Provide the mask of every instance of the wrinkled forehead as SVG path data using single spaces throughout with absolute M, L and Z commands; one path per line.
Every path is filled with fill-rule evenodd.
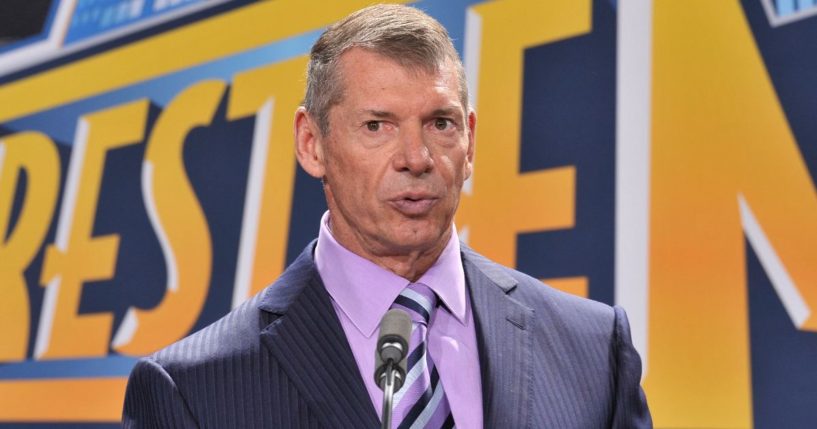
M 463 80 L 460 76 L 458 62 L 448 58 L 436 63 L 427 61 L 410 61 L 404 58 L 384 54 L 363 48 L 357 47 L 344 52 L 339 59 L 337 66 L 336 83 L 338 91 L 338 96 L 335 104 L 340 103 L 349 89 L 354 85 L 364 85 L 372 83 L 375 76 L 390 73 L 402 79 L 407 85 L 411 81 L 417 81 L 426 80 L 434 83 L 441 87 L 449 87 L 457 98 L 462 108 L 463 114 L 467 115 L 468 109 Z M 361 62 L 361 58 L 374 60 Z

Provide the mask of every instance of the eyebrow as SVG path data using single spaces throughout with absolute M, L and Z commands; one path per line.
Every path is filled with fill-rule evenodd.
M 364 116 L 368 115 L 382 119 L 393 119 L 398 118 L 396 114 L 392 112 L 373 109 L 359 109 L 359 115 Z M 431 112 L 428 116 L 432 117 L 445 116 L 457 116 L 461 113 L 460 106 L 449 106 L 451 107 L 438 108 Z
M 385 119 L 393 119 L 397 116 L 392 112 L 378 110 L 370 109 L 363 109 L 359 111 L 359 114 L 363 116 L 368 115 L 378 118 Z
M 431 116 L 458 116 L 461 112 L 460 107 L 451 106 L 451 107 L 442 108 L 436 109 L 431 113 Z

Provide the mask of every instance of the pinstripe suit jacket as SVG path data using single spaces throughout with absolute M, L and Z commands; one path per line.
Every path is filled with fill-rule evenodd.
M 130 375 L 123 414 L 124 427 L 281 428 L 377 428 L 380 424 L 340 324 L 313 262 L 314 241 L 273 285 L 210 326 L 142 360 L 135 367 Z M 640 384 L 641 362 L 631 343 L 628 323 L 623 310 L 555 291 L 526 275 L 491 262 L 463 245 L 462 256 L 476 323 L 482 376 L 484 421 L 487 428 L 644 428 L 653 426 Z

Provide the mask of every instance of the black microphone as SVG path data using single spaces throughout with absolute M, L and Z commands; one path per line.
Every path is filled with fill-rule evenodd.
M 382 419 L 383 428 L 390 428 L 391 424 L 392 400 L 393 393 L 402 387 L 406 374 L 406 357 L 408 353 L 408 339 L 411 334 L 412 325 L 410 316 L 404 311 L 399 309 L 391 309 L 386 313 L 381 321 L 379 335 L 375 352 L 375 382 L 384 392 Z

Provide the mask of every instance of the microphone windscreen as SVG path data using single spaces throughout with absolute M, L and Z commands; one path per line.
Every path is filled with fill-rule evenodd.
M 409 340 L 411 333 L 412 325 L 410 316 L 403 310 L 397 309 L 391 309 L 386 313 L 381 321 L 376 350 L 375 351 L 375 381 L 382 389 L 382 379 L 389 360 L 393 361 L 400 376 L 399 383 L 395 386 L 398 390 L 406 371 L 406 357 L 409 345 Z

